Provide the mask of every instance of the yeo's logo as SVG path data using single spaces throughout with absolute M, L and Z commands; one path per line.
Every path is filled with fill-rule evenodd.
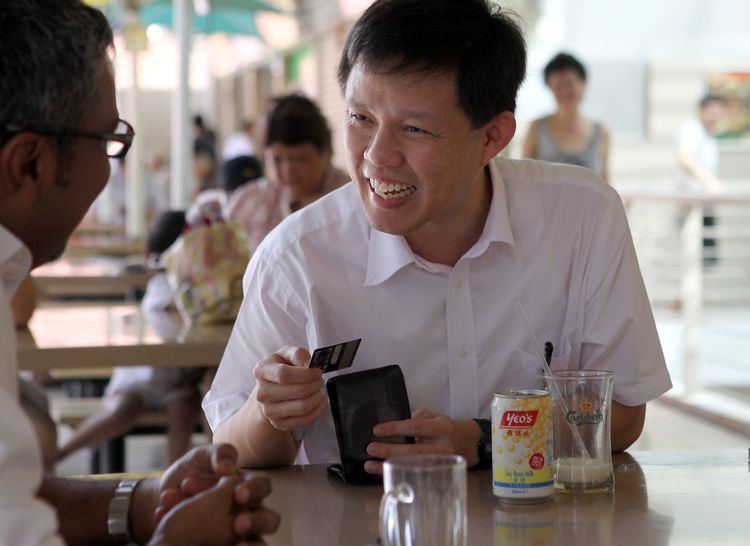
M 539 410 L 529 410 L 527 411 L 505 411 L 502 416 L 500 427 L 502 429 L 529 429 L 533 427 L 537 419 Z

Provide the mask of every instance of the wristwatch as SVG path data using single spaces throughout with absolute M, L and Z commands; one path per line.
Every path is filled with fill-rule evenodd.
M 474 419 L 480 429 L 480 436 L 477 445 L 477 451 L 479 459 L 478 467 L 486 467 L 492 464 L 492 430 L 491 421 L 487 419 Z
M 114 494 L 109 504 L 108 517 L 108 531 L 111 539 L 118 544 L 130 544 L 132 540 L 129 527 L 129 512 L 132 496 L 135 489 L 141 480 L 137 479 L 127 479 L 119 482 Z

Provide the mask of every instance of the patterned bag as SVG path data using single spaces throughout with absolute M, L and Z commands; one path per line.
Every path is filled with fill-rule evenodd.
M 242 299 L 242 278 L 249 260 L 248 244 L 244 229 L 236 223 L 216 220 L 194 227 L 185 232 L 165 253 L 162 258 L 166 268 L 167 279 L 174 292 L 175 304 L 185 319 L 193 323 L 204 324 L 234 320 L 239 310 Z

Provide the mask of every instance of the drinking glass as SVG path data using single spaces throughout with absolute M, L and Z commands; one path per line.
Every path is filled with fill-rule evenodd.
M 380 508 L 380 537 L 383 546 L 466 546 L 466 462 L 463 457 L 451 455 L 410 455 L 395 457 L 384 462 L 384 492 Z
M 611 457 L 611 409 L 614 372 L 603 370 L 577 370 L 556 372 L 545 377 L 553 402 L 553 454 L 555 473 L 555 489 L 562 492 L 575 493 L 599 493 L 614 490 L 614 481 Z

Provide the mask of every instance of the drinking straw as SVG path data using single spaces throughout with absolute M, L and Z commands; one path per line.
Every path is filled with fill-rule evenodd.
M 531 337 L 541 357 L 544 373 L 550 377 L 550 383 L 552 387 L 552 396 L 555 402 L 559 404 L 563 411 L 564 415 L 568 415 L 569 411 L 566 403 L 561 393 L 545 356 L 545 352 L 530 323 L 523 307 L 519 300 L 515 304 L 516 310 L 521 317 L 526 326 Z M 590 461 L 590 457 L 577 428 L 566 419 L 575 441 L 576 445 L 586 461 Z

